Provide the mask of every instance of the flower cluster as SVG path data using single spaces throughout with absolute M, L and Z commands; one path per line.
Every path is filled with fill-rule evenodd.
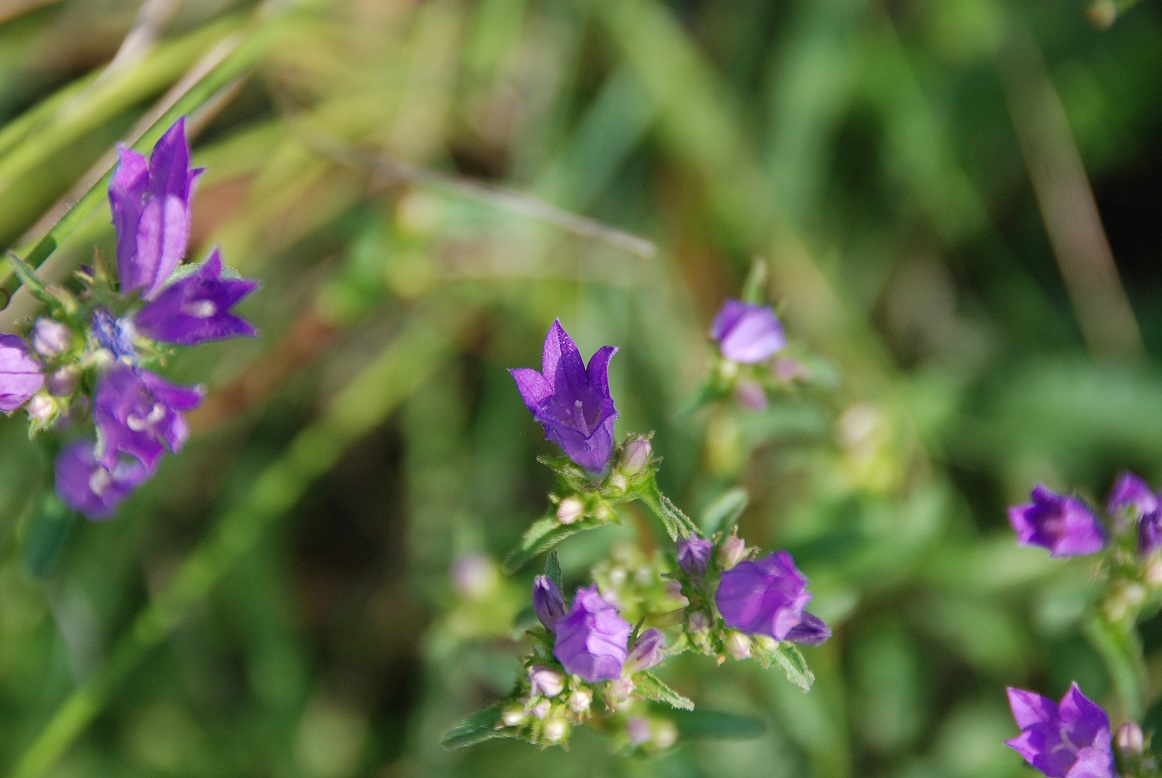
M 202 388 L 174 385 L 149 369 L 162 362 L 173 346 L 193 346 L 210 341 L 256 334 L 252 325 L 231 311 L 234 306 L 257 288 L 257 283 L 228 274 L 216 249 L 201 264 L 181 267 L 189 243 L 191 189 L 202 169 L 190 168 L 190 153 L 182 118 L 160 138 L 149 158 L 123 146 L 108 190 L 117 242 L 117 284 L 110 280 L 100 263 L 79 273 L 85 289 L 78 297 L 63 289 L 47 289 L 14 258 L 25 284 L 49 306 L 49 312 L 34 321 L 27 341 L 14 335 L 0 335 L 0 410 L 11 412 L 25 405 L 34 432 L 57 427 L 68 436 L 54 464 L 56 493 L 65 505 L 91 519 L 108 518 L 132 491 L 155 473 L 162 455 L 179 451 L 190 434 L 183 414 L 195 408 L 203 398 Z M 90 420 L 96 433 L 89 436 L 82 432 Z

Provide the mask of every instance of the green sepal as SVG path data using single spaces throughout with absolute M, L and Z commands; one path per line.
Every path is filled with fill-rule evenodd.
M 634 675 L 634 681 L 637 693 L 651 700 L 667 704 L 676 709 L 687 711 L 694 711 L 694 702 L 680 694 L 663 682 L 652 673 L 647 671 L 643 671 Z

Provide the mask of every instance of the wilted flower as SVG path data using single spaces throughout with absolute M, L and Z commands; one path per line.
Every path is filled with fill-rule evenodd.
M 172 385 L 152 373 L 118 363 L 98 380 L 94 406 L 94 420 L 99 433 L 101 460 L 105 467 L 113 467 L 120 454 L 136 457 L 152 472 L 163 453 L 179 451 L 188 436 L 188 428 L 181 412 L 192 410 L 200 402 L 202 394 L 199 389 Z
M 219 251 L 215 249 L 207 259 L 190 273 L 169 285 L 133 316 L 133 323 L 140 333 L 156 341 L 189 346 L 209 341 L 241 336 L 254 336 L 257 332 L 250 323 L 230 312 L 231 308 L 258 287 L 258 281 L 222 276 L 223 269 Z
M 784 640 L 803 619 L 803 609 L 812 596 L 805 590 L 807 580 L 796 567 L 790 554 L 784 550 L 758 560 L 742 562 L 723 574 L 715 595 L 715 601 L 726 624 L 748 634 L 767 635 L 777 640 Z
M 701 576 L 705 573 L 711 555 L 713 551 L 713 542 L 704 538 L 693 537 L 678 540 L 676 544 L 677 550 L 677 560 L 680 567 L 688 574 L 695 577 Z
M 92 441 L 77 441 L 66 446 L 57 457 L 55 463 L 55 486 L 57 494 L 67 507 L 84 515 L 90 519 L 102 519 L 112 515 L 120 503 L 139 485 L 151 475 L 145 465 L 136 459 L 125 457 L 118 458 L 112 467 L 106 467 L 98 461 Z
M 549 631 L 553 631 L 555 622 L 566 614 L 568 609 L 561 593 L 555 583 L 550 577 L 542 575 L 536 577 L 534 581 L 533 598 L 534 608 L 538 618 Z
M 1073 682 L 1059 704 L 1032 692 L 1009 687 L 1008 693 L 1011 709 L 1017 724 L 1022 730 L 1020 735 L 1006 742 L 1032 766 L 1050 778 L 1115 778 L 1116 774 L 1111 745 L 1110 723 L 1107 714 L 1097 705 L 1085 697 Z
M 123 146 L 119 148 L 120 162 L 109 185 L 109 196 L 117 238 L 117 256 L 118 274 L 123 295 L 141 288 L 144 299 L 153 299 L 165 284 L 186 253 L 190 227 L 190 201 L 192 185 L 202 169 L 189 169 L 190 151 L 185 134 L 183 117 L 160 138 L 148 160 L 142 154 Z
M 785 346 L 786 338 L 781 324 L 770 307 L 747 303 L 729 298 L 719 310 L 712 325 L 710 336 L 717 341 L 724 357 L 733 361 L 743 363 L 757 363 L 767 360 Z
M 0 410 L 7 413 L 17 409 L 42 387 L 45 380 L 38 360 L 32 356 L 24 340 L 14 335 L 0 335 Z
M 591 358 L 587 367 L 582 360 L 575 344 L 557 320 L 549 330 L 544 343 L 541 372 L 526 367 L 509 370 L 526 405 L 544 429 L 547 438 L 558 444 L 569 458 L 589 471 L 598 472 L 605 468 L 613 453 L 613 426 L 617 414 L 608 386 L 608 363 L 617 348 L 610 346 L 601 347 Z
M 1052 557 L 1067 557 L 1094 553 L 1101 550 L 1105 543 L 1105 533 L 1096 516 L 1085 503 L 1074 497 L 1057 495 L 1039 483 L 1032 492 L 1032 504 L 1011 507 L 1008 512 L 1009 521 L 1017 533 L 1019 544 L 1040 546 L 1049 549 Z
M 616 609 L 602 598 L 594 585 L 578 590 L 569 613 L 555 622 L 556 636 L 554 654 L 567 671 L 591 682 L 616 679 L 620 676 L 627 657 L 627 644 L 631 626 L 618 613 Z

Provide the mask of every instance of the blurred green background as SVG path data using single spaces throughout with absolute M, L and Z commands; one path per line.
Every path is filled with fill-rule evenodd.
M 210 387 L 189 446 L 107 524 L 73 524 L 38 512 L 49 468 L 18 412 L 0 430 L 0 770 L 59 776 L 771 776 L 1016 777 L 1029 773 L 1002 741 L 1016 734 L 1002 690 L 1012 684 L 1058 697 L 1073 678 L 1119 722 L 1134 714 L 1156 727 L 1162 623 L 1143 625 L 1153 684 L 1140 703 L 1121 697 L 1080 625 L 1095 595 L 1089 564 L 1016 547 L 1003 512 L 1040 481 L 1098 501 L 1122 467 L 1162 484 L 1162 142 L 1162 5 L 1145 1 L 1112 19 L 1078 3 L 1031 0 L 332 0 L 150 0 L 0 0 L 0 242 L 23 252 L 74 202 L 91 204 L 41 271 L 56 279 L 114 246 L 107 207 L 83 193 L 109 169 L 114 143 L 135 138 L 174 105 L 189 113 L 195 163 L 208 167 L 195 196 L 194 259 L 218 244 L 227 263 L 265 285 L 244 307 L 262 337 L 202 347 L 171 362 L 166 375 Z M 664 489 L 692 514 L 736 482 L 752 493 L 742 532 L 753 544 L 790 549 L 813 585 L 813 610 L 835 625 L 835 639 L 808 654 L 819 681 L 809 695 L 753 665 L 687 657 L 669 667 L 668 681 L 698 703 L 764 720 L 761 738 L 690 742 L 659 761 L 613 759 L 602 736 L 580 733 L 567 753 L 502 741 L 448 754 L 437 743 L 445 728 L 508 691 L 520 651 L 510 624 L 528 601 L 532 570 L 505 581 L 491 566 L 543 510 L 552 475 L 534 457 L 549 451 L 504 368 L 538 365 L 543 334 L 558 316 L 586 355 L 610 343 L 619 433 L 655 431 Z M 679 410 L 712 362 L 706 329 L 720 302 L 738 292 L 754 257 L 769 263 L 768 292 L 793 337 L 836 367 L 836 387 L 793 394 L 761 413 L 723 406 L 684 416 Z M 623 535 L 613 528 L 563 546 L 566 580 L 576 583 Z M 19 294 L 0 316 L 12 332 L 35 311 Z M 454 582 L 448 569 L 467 553 L 480 563 Z

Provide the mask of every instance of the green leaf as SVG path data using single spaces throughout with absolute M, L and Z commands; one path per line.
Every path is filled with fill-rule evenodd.
M 755 656 L 766 668 L 776 664 L 782 669 L 789 681 L 805 692 L 809 691 L 814 682 L 815 677 L 798 648 L 792 643 L 783 641 L 775 649 L 768 651 L 759 650 L 757 645 L 752 648 Z
M 537 555 L 548 550 L 565 539 L 580 532 L 604 526 L 600 521 L 594 518 L 588 518 L 569 525 L 562 525 L 553 514 L 535 521 L 526 532 L 519 545 L 506 556 L 502 568 L 506 575 L 511 575 L 520 569 Z
M 699 532 L 697 525 L 660 491 L 656 483 L 656 479 L 652 473 L 649 477 L 643 480 L 635 487 L 633 495 L 647 506 L 654 515 L 658 518 L 670 539 L 674 541 L 692 536 L 697 536 Z
M 743 488 L 737 487 L 728 490 L 715 499 L 703 512 L 701 524 L 703 532 L 709 537 L 720 530 L 732 528 L 749 502 L 749 493 Z
M 561 569 L 557 552 L 553 549 L 548 556 L 545 567 L 545 574 L 556 586 L 558 590 L 563 590 L 562 576 Z
M 746 739 L 760 736 L 766 731 L 766 722 L 755 717 L 738 715 L 721 711 L 699 708 L 698 710 L 674 713 L 671 718 L 678 729 L 682 739 Z
M 646 671 L 637 674 L 634 678 L 637 691 L 649 699 L 667 704 L 674 708 L 686 711 L 694 711 L 694 703 L 668 686 L 653 674 Z
M 79 515 L 68 509 L 51 491 L 44 498 L 38 511 L 30 517 L 30 524 L 24 537 L 23 548 L 24 562 L 30 572 L 38 576 L 44 576 L 65 547 L 75 528 L 80 522 Z
M 441 739 L 441 744 L 447 751 L 469 746 L 492 739 L 503 738 L 520 738 L 519 733 L 514 729 L 502 726 L 500 705 L 495 705 L 476 712 L 446 732 Z
M 1141 717 L 1143 706 L 1141 691 L 1146 677 L 1141 643 L 1131 620 L 1123 624 L 1113 624 L 1098 612 L 1084 626 L 1085 634 L 1106 665 L 1107 671 L 1125 706 L 1129 717 L 1136 720 Z

